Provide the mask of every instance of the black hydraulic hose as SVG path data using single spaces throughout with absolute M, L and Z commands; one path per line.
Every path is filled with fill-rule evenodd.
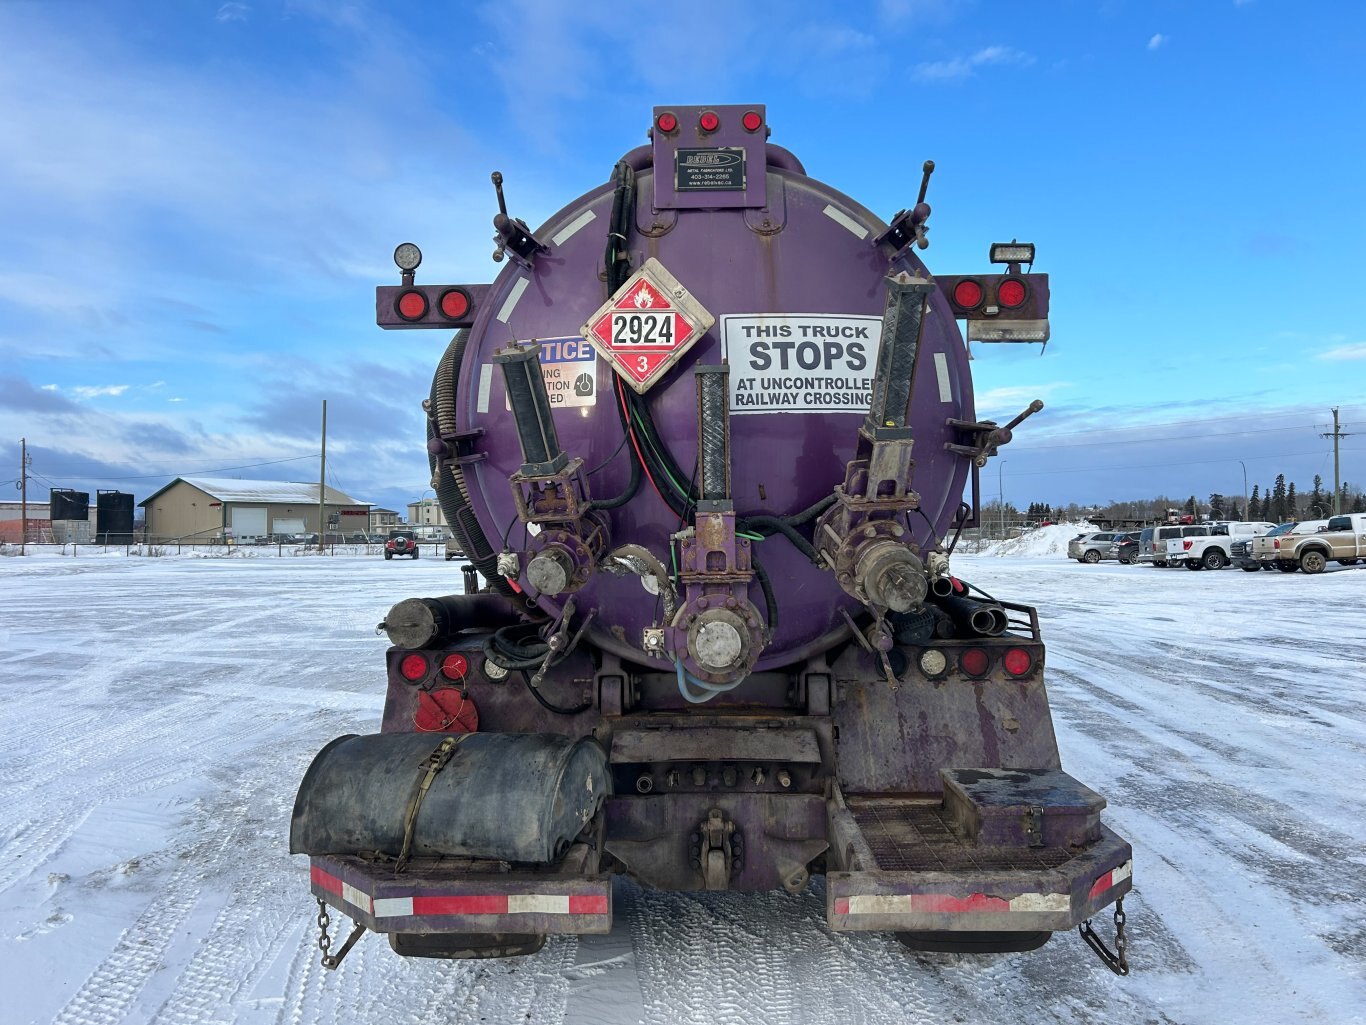
M 549 646 L 546 642 L 538 640 L 527 643 L 513 637 L 512 632 L 526 629 L 528 624 L 517 624 L 500 628 L 492 634 L 493 645 L 511 658 L 528 659 L 542 659 L 549 651 Z
M 593 500 L 589 504 L 589 510 L 609 510 L 621 507 L 631 500 L 638 492 L 641 484 L 642 474 L 641 465 L 632 452 L 630 460 L 630 478 L 624 491 L 613 498 Z
M 815 547 L 792 526 L 781 517 L 766 515 L 744 517 L 737 519 L 737 529 L 746 532 L 756 532 L 770 536 L 774 533 L 780 533 L 785 537 L 804 555 L 814 563 L 819 564 L 819 557 Z
M 751 564 L 764 596 L 767 614 L 767 622 L 770 634 L 776 633 L 778 625 L 778 607 L 775 595 L 769 577 L 757 559 L 751 556 Z
M 510 656 L 499 648 L 492 633 L 484 638 L 482 648 L 485 657 L 494 664 L 508 671 L 538 669 L 544 659 L 544 654 L 538 657 L 530 658 L 520 658 Z
M 823 498 L 806 509 L 792 515 L 780 517 L 783 521 L 793 526 L 802 525 L 814 519 L 836 502 L 836 495 L 832 493 Z
M 542 695 L 537 687 L 533 685 L 527 672 L 523 670 L 520 674 L 528 689 L 536 700 L 545 708 L 552 713 L 565 716 L 577 715 L 588 710 L 593 706 L 591 700 L 585 702 L 575 708 L 569 709 L 558 706 L 552 703 Z

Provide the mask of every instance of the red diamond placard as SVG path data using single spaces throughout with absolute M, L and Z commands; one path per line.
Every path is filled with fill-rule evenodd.
M 649 258 L 602 307 L 595 312 L 582 329 L 583 335 L 612 366 L 614 370 L 638 392 L 643 394 L 659 380 L 715 322 L 713 317 L 655 258 Z

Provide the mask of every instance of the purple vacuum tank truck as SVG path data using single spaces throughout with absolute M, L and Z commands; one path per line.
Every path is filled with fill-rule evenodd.
M 1038 402 L 1005 425 L 976 419 L 967 342 L 1048 341 L 1048 277 L 1032 270 L 1034 246 L 1012 242 L 990 247 L 997 273 L 932 276 L 918 253 L 928 246 L 927 161 L 916 202 L 887 221 L 807 173 L 795 155 L 771 143 L 764 106 L 656 107 L 647 145 L 625 154 L 606 183 L 575 199 L 535 230 L 508 214 L 497 172 L 493 283 L 417 284 L 420 250 L 407 242 L 394 252 L 402 283 L 376 289 L 379 326 L 454 330 L 424 405 L 433 485 L 468 566 L 463 592 L 401 600 L 386 614 L 388 691 L 380 733 L 338 738 L 318 753 L 300 785 L 291 828 L 291 852 L 309 855 L 325 964 L 334 967 L 365 928 L 386 934 L 398 954 L 450 958 L 508 956 L 537 950 L 548 934 L 608 932 L 616 873 L 662 889 L 759 891 L 823 886 L 830 930 L 895 932 L 913 950 L 1026 951 L 1075 926 L 1115 971 L 1125 972 L 1122 898 L 1131 886 L 1131 846 L 1100 822 L 1104 799 L 1061 770 L 1044 682 L 1045 653 L 1034 608 L 990 596 L 954 575 L 949 559 L 961 529 L 976 524 L 979 472 Z M 1087 921 L 1114 904 L 1115 953 Z M 333 950 L 329 908 L 356 923 Z

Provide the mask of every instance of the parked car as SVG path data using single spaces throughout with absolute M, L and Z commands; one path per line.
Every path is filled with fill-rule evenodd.
M 384 559 L 389 560 L 396 556 L 409 556 L 415 560 L 419 557 L 419 544 L 416 532 L 408 529 L 397 529 L 390 531 L 385 544 Z
M 1298 568 L 1307 574 L 1321 573 L 1333 559 L 1343 565 L 1354 565 L 1366 558 L 1366 513 L 1332 516 L 1321 530 L 1301 533 L 1298 529 L 1272 540 L 1272 555 L 1278 569 L 1291 572 Z
M 463 557 L 464 554 L 459 542 L 453 536 L 446 539 L 445 544 L 445 557 L 446 561 L 451 561 L 457 558 Z
M 1116 535 L 1110 546 L 1109 557 L 1117 559 L 1120 563 L 1126 565 L 1135 563 L 1140 547 L 1142 531 L 1132 531 Z
M 1110 554 L 1111 543 L 1117 535 L 1113 532 L 1081 533 L 1068 543 L 1067 556 L 1080 562 L 1094 564 L 1104 559 L 1115 557 Z
M 1234 563 L 1245 571 L 1256 572 L 1264 569 L 1271 570 L 1275 568 L 1274 560 L 1268 557 L 1264 562 L 1257 557 L 1258 550 L 1268 553 L 1275 551 L 1270 540 L 1288 533 L 1294 532 L 1303 527 L 1305 532 L 1313 531 L 1326 524 L 1326 519 L 1316 521 L 1292 521 L 1279 524 L 1266 534 L 1256 537 L 1235 539 L 1231 546 L 1231 555 Z
M 1232 562 L 1232 546 L 1235 538 L 1248 539 L 1263 535 L 1276 528 L 1275 524 L 1268 522 L 1234 521 L 1221 521 L 1209 525 L 1209 533 L 1203 536 L 1174 538 L 1167 541 L 1167 561 L 1172 564 L 1184 564 L 1188 569 L 1195 570 L 1206 569 L 1215 570 L 1224 568 Z
M 1208 535 L 1210 527 L 1206 524 L 1189 524 L 1185 525 L 1169 524 L 1144 529 L 1141 533 L 1147 537 L 1140 541 L 1140 551 L 1136 561 L 1141 563 L 1148 562 L 1157 567 L 1165 567 L 1169 565 L 1167 558 L 1167 543 L 1170 539 L 1203 536 Z

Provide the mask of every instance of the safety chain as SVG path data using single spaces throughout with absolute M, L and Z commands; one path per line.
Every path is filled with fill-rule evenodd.
M 1091 947 L 1106 966 L 1117 975 L 1127 976 L 1130 972 L 1127 956 L 1126 916 L 1123 907 L 1123 897 L 1116 901 L 1114 913 L 1116 951 L 1112 953 L 1091 926 L 1091 920 L 1087 919 L 1079 928 L 1079 932 L 1084 941 Z
M 324 968 L 335 971 L 366 929 L 365 925 L 357 924 L 342 946 L 335 955 L 330 953 L 331 939 L 328 930 L 330 919 L 325 901 L 321 898 L 316 898 L 319 909 L 317 919 L 319 934 L 317 944 L 321 952 L 321 963 Z

